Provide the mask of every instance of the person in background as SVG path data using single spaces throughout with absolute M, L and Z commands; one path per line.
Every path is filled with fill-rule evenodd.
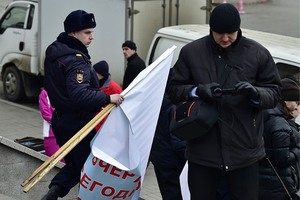
M 300 114 L 299 116 L 300 112 L 300 101 L 297 101 L 290 103 L 290 105 L 287 104 L 287 107 L 288 105 L 290 109 L 291 108 L 290 114 L 292 117 L 292 118 L 289 122 L 291 126 L 293 126 L 299 133 L 300 131 Z
M 94 39 L 93 35 L 96 24 L 93 13 L 88 13 L 82 10 L 75 10 L 68 15 L 64 22 L 64 32 L 60 33 L 56 40 L 46 48 L 44 67 L 45 71 L 45 89 L 47 90 L 50 102 L 55 109 L 51 121 L 53 132 L 60 147 L 64 145 L 68 141 L 91 120 L 100 109 L 110 103 L 115 103 L 118 107 L 123 101 L 123 96 L 119 94 L 108 95 L 99 90 L 98 80 L 95 72 L 92 68 L 88 48 Z M 90 153 L 90 143 L 96 133 L 94 128 L 90 133 L 77 144 L 64 158 L 66 164 L 51 181 L 48 192 L 41 200 L 55 200 L 68 194 L 71 189 L 79 183 L 82 167 Z
M 160 192 L 163 200 L 182 200 L 182 197 L 179 177 L 181 173 L 186 162 L 184 155 L 185 149 L 185 141 L 180 140 L 169 131 L 169 127 L 170 121 L 172 117 L 174 106 L 171 102 L 167 95 L 165 93 L 163 100 L 157 125 L 153 141 L 149 159 L 153 165 L 157 180 Z
M 297 108 L 297 104 L 300 100 L 300 87 L 292 80 L 288 78 L 284 78 L 282 81 L 282 101 L 273 109 L 264 110 L 264 140 L 265 144 L 266 158 L 260 161 L 259 169 L 260 175 L 259 190 L 259 200 L 291 200 L 289 199 L 299 200 L 299 196 L 296 194 L 299 189 L 299 174 L 300 148 L 300 135 L 296 128 L 291 124 L 292 120 L 291 111 L 293 111 Z
M 293 120 L 294 120 L 296 124 L 300 125 L 300 102 L 297 102 L 298 106 L 297 104 L 297 108 L 293 111 L 291 111 L 291 115 L 293 116 Z
M 128 86 L 141 71 L 146 67 L 145 63 L 138 55 L 136 51 L 137 51 L 137 47 L 135 43 L 132 41 L 126 40 L 122 45 L 123 54 L 124 56 L 127 60 L 127 66 L 124 75 L 123 79 L 123 83 L 122 87 L 124 91 Z
M 224 184 L 228 190 L 229 198 L 233 200 L 257 200 L 259 192 L 259 160 L 265 157 L 263 137 L 263 110 L 275 107 L 280 99 L 281 85 L 280 77 L 277 68 L 271 55 L 267 49 L 257 42 L 243 36 L 240 28 L 241 20 L 238 10 L 231 4 L 225 3 L 217 6 L 213 9 L 209 22 L 210 30 L 209 34 L 186 45 L 181 49 L 178 59 L 170 73 L 167 92 L 173 104 L 197 97 L 215 106 L 219 117 L 217 122 L 205 136 L 186 141 L 186 150 L 185 154 L 188 161 L 188 185 L 192 200 L 212 200 L 216 198 L 220 180 L 224 179 Z M 220 96 L 214 94 L 215 88 L 222 89 L 233 89 L 233 93 Z M 225 81 L 222 80 L 225 75 Z
M 293 101 L 295 102 L 291 102 L 287 104 L 286 104 L 288 108 L 290 107 L 292 108 L 290 113 L 292 117 L 292 122 L 295 122 L 290 124 L 292 124 L 292 125 L 296 127 L 296 128 L 300 133 L 300 101 Z M 298 85 L 300 85 L 299 78 L 297 79 L 296 77 L 292 76 L 288 77 L 285 77 L 290 79 L 292 80 Z M 296 109 L 293 109 L 293 107 L 296 107 Z
M 42 89 L 39 95 L 39 108 L 41 116 L 43 119 L 43 133 L 44 143 L 45 155 L 49 156 L 49 157 L 53 155 L 59 148 L 59 146 L 56 141 L 56 139 L 53 133 L 52 129 L 51 120 L 53 113 L 55 109 L 51 106 L 47 92 L 45 89 Z M 64 160 L 61 161 L 64 162 Z
M 99 86 L 101 91 L 102 91 L 108 95 L 115 94 L 121 94 L 122 90 L 122 89 L 119 84 L 118 84 L 111 78 L 111 74 L 109 72 L 109 67 L 108 63 L 104 60 L 101 61 L 93 65 L 93 67 L 97 75 L 99 82 Z M 97 132 L 104 122 L 106 118 L 105 117 L 96 127 L 96 130 Z

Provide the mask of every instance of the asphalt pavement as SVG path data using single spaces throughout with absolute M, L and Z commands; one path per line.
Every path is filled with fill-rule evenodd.
M 13 141 L 16 139 L 20 139 L 25 137 L 29 137 L 42 138 L 42 119 L 38 110 L 34 108 L 32 108 L 0 99 L 0 136 L 4 137 Z M 161 200 L 161 198 L 152 164 L 150 164 L 146 172 L 143 185 L 141 192 L 140 198 L 146 200 Z M 0 194 L 0 199 L 3 200 L 12 200 L 4 194 Z
M 278 34 L 294 37 L 300 37 L 300 0 L 290 0 L 286 1 L 280 0 L 268 0 L 264 3 L 244 3 L 243 9 L 245 13 L 241 15 L 241 24 L 242 28 L 244 28 L 262 31 Z

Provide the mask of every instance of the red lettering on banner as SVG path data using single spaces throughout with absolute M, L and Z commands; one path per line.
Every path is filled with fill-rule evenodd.
M 83 188 L 87 189 L 92 192 L 95 190 L 97 191 L 99 190 L 96 190 L 96 187 L 99 187 L 100 195 L 107 197 L 112 197 L 113 200 L 116 199 L 125 199 L 131 196 L 135 193 L 135 191 L 139 190 L 141 186 L 141 176 L 134 180 L 134 183 L 136 183 L 136 189 L 132 190 L 133 191 L 121 189 L 117 191 L 116 190 L 114 187 L 110 186 L 104 186 L 103 188 L 103 183 L 101 183 L 97 181 L 91 181 L 91 178 L 85 173 L 84 173 L 81 179 L 80 184 Z M 77 200 L 81 200 L 81 198 L 79 196 Z M 91 185 L 90 186 L 90 187 L 87 186 Z
M 127 172 L 129 171 L 124 171 L 124 173 L 122 177 L 122 179 L 126 179 L 129 175 L 129 177 L 133 177 L 136 175 L 132 173 Z
M 104 172 L 107 173 L 111 165 L 107 163 L 102 160 L 99 161 L 99 166 L 103 168 L 104 168 Z
M 92 159 L 92 163 L 94 166 L 98 164 L 100 168 L 103 168 L 103 172 L 108 173 L 113 176 L 117 177 L 121 177 L 123 179 L 127 179 L 129 177 L 134 177 L 135 175 L 134 173 L 130 173 L 126 171 L 120 169 L 103 161 L 103 160 L 96 158 L 98 157 L 93 157 Z
M 129 191 L 127 190 L 121 190 L 112 198 L 114 199 L 119 198 L 126 199 L 128 196 Z M 125 194 L 122 194 L 123 193 Z
M 83 174 L 80 180 L 80 184 L 82 188 L 86 189 L 91 192 L 101 191 L 97 194 L 104 197 L 108 197 L 113 200 L 118 199 L 125 199 L 134 195 L 134 193 L 140 189 L 141 187 L 141 176 L 135 177 L 136 175 L 127 171 L 118 168 L 105 162 L 97 157 L 93 157 L 91 161 L 93 166 L 99 166 L 99 169 L 105 173 L 113 178 L 114 177 L 120 178 L 124 180 L 128 179 L 128 184 L 136 188 L 132 190 L 132 187 L 130 190 L 122 189 L 118 188 L 118 189 L 111 186 L 108 186 L 105 182 L 105 177 L 102 183 L 95 180 L 94 180 L 93 176 L 89 176 L 88 174 L 83 172 Z M 78 197 L 79 199 L 77 200 L 82 200 Z
M 128 197 L 132 196 L 136 190 L 135 190 L 131 191 L 131 192 Z
M 120 177 L 120 173 L 119 173 L 118 174 L 114 172 L 121 172 L 124 171 L 114 166 L 112 166 L 112 168 L 110 172 L 111 175 L 118 177 Z
M 107 196 L 107 197 L 111 196 L 115 193 L 115 189 L 113 187 L 108 186 L 104 187 L 101 191 L 101 193 L 103 196 Z M 109 193 L 107 193 L 108 190 Z
M 88 184 L 89 181 L 90 183 L 91 179 L 91 178 L 86 175 L 88 174 L 84 173 L 80 181 L 80 185 L 86 189 L 87 189 L 87 187 L 84 183 Z
M 139 190 L 141 186 L 141 176 L 139 176 L 135 181 L 134 179 L 134 183 L 138 183 L 136 189 L 137 190 Z
M 94 167 L 97 163 L 99 159 L 97 157 L 93 157 L 92 160 L 92 165 L 94 165 Z
M 103 184 L 99 182 L 95 181 L 94 180 L 89 190 L 92 191 L 94 190 L 97 185 L 102 186 L 103 186 Z

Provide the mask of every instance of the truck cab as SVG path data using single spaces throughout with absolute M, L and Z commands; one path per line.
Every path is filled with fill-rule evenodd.
M 8 6 L 0 17 L 0 41 L 1 45 L 0 58 L 0 65 L 1 79 L 3 82 L 3 91 L 6 98 L 12 101 L 17 101 L 23 98 L 25 94 L 28 96 L 33 96 L 33 94 L 38 93 L 42 83 L 42 80 L 39 69 L 38 42 L 37 36 L 38 32 L 38 23 L 33 20 L 37 20 L 38 16 L 37 1 L 15 1 L 8 5 Z
M 291 77 L 300 82 L 300 39 L 292 37 L 252 30 L 242 28 L 242 34 L 246 37 L 254 40 L 258 42 L 267 48 L 270 52 L 275 62 L 280 74 L 281 78 L 287 77 Z M 209 34 L 209 25 L 196 25 L 185 25 L 173 26 L 162 28 L 158 30 L 152 41 L 146 60 L 146 65 L 150 64 L 160 55 L 167 49 L 173 45 L 178 46 L 175 50 L 172 62 L 172 67 L 174 65 L 178 57 L 180 50 L 185 44 Z
M 77 0 L 14 0 L 7 5 L 0 17 L 0 42 L 1 46 L 0 51 L 0 77 L 3 82 L 3 92 L 6 99 L 15 102 L 21 100 L 25 97 L 38 97 L 40 90 L 43 86 L 44 72 L 44 62 L 46 49 L 57 37 L 64 29 L 63 22 L 68 14 L 75 10 L 81 9 L 95 14 L 97 25 L 94 30 L 94 39 L 88 50 L 91 57 L 91 62 L 96 63 L 101 60 L 105 60 L 109 63 L 111 76 L 116 82 L 121 83 L 123 76 L 126 62 L 122 53 L 121 45 L 130 35 L 131 20 L 128 10 L 130 7 L 130 0 L 91 0 L 87 1 Z M 58 5 L 60 9 L 58 13 Z

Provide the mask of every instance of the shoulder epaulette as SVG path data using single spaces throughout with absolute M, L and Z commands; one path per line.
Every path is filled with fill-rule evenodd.
M 91 64 L 91 62 L 86 56 L 79 53 L 76 53 L 75 56 L 77 57 L 81 57 L 87 64 Z

